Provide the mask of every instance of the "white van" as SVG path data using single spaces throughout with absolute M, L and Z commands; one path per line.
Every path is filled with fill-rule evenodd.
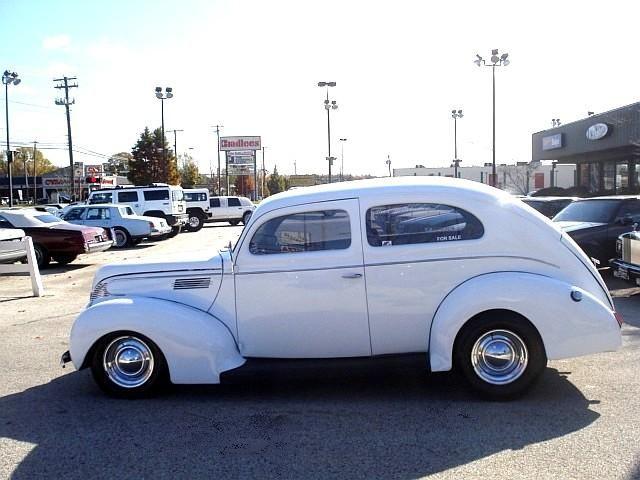
M 124 204 L 130 206 L 136 214 L 140 215 L 164 218 L 172 229 L 170 236 L 174 236 L 178 234 L 183 226 L 187 225 L 188 219 L 183 190 L 180 186 L 176 186 L 159 183 L 155 183 L 148 186 L 130 186 L 96 190 L 90 193 L 87 204 L 100 204 L 107 203 Z

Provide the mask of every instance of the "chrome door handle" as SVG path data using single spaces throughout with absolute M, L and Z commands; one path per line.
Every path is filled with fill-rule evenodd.
M 353 279 L 362 277 L 362 274 L 358 273 L 349 273 L 351 274 L 346 274 L 342 275 L 342 278 Z

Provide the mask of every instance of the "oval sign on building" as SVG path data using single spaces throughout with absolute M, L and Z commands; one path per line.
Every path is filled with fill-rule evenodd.
M 608 126 L 604 123 L 598 123 L 589 127 L 586 132 L 586 137 L 590 140 L 597 140 L 601 139 L 607 135 L 608 131 Z

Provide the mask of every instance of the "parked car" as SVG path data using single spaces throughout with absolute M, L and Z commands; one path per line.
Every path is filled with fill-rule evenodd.
M 20 229 L 8 228 L 0 228 L 0 242 L 5 248 L 0 249 L 0 263 L 13 263 L 22 259 L 25 258 L 24 248 L 22 244 L 17 242 L 25 237 L 24 231 Z
M 609 262 L 614 276 L 633 283 L 640 286 L 640 232 L 636 231 L 638 225 L 634 224 L 634 230 L 623 234 L 619 236 L 616 242 L 616 257 Z
M 0 214 L 0 228 L 18 228 L 23 230 L 25 234 L 32 237 L 35 254 L 39 268 L 47 266 L 52 259 L 58 263 L 64 265 L 73 262 L 79 254 L 104 251 L 112 246 L 113 242 L 108 233 L 102 228 L 77 225 L 70 224 L 51 214 L 33 209 L 1 209 Z
M 209 190 L 205 188 L 198 189 L 184 189 L 184 196 L 187 206 L 188 222 L 186 228 L 191 231 L 199 231 L 203 226 L 205 221 L 211 217 L 210 198 Z
M 448 371 L 455 365 L 476 390 L 503 399 L 524 392 L 539 376 L 549 360 L 618 349 L 621 343 L 621 316 L 617 313 L 605 284 L 593 265 L 570 237 L 506 193 L 476 182 L 438 177 L 401 177 L 315 186 L 274 195 L 259 205 L 232 250 L 212 252 L 210 260 L 103 266 L 95 275 L 88 305 L 75 321 L 70 335 L 70 351 L 63 354 L 62 363 L 72 361 L 77 369 L 90 367 L 97 384 L 110 394 L 126 397 L 146 395 L 167 378 L 174 383 L 220 383 L 221 374 L 233 375 L 240 367 L 266 359 L 319 359 L 399 355 L 420 353 L 432 371 Z M 398 225 L 416 220 L 411 228 L 398 233 Z
M 563 209 L 577 199 L 576 197 L 525 197 L 520 199 L 525 203 L 549 218 L 552 218 L 556 215 Z
M 628 232 L 633 224 L 640 221 L 640 197 L 634 196 L 609 196 L 577 200 L 569 205 L 554 217 L 553 219 L 563 231 L 569 234 L 584 251 L 597 264 L 607 266 L 610 259 L 616 256 L 615 246 L 617 238 L 623 233 Z
M 228 222 L 232 225 L 237 225 L 241 222 L 246 225 L 256 207 L 248 198 L 231 196 L 220 196 L 210 198 L 210 215 L 209 219 L 214 222 Z
M 139 215 L 163 218 L 172 229 L 171 237 L 177 235 L 188 222 L 188 216 L 186 212 L 186 205 L 182 188 L 178 186 L 172 186 L 160 183 L 156 183 L 148 186 L 130 186 L 96 190 L 91 192 L 87 200 L 87 204 L 124 204 L 130 206 L 135 213 Z
M 99 226 L 108 229 L 113 229 L 114 246 L 120 248 L 138 244 L 145 239 L 161 238 L 171 233 L 171 228 L 163 218 L 140 216 L 135 214 L 131 208 L 125 205 L 105 204 L 89 205 L 76 206 L 67 211 L 62 218 L 68 222 L 81 225 Z

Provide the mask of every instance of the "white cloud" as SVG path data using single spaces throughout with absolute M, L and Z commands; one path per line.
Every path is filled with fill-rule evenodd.
M 71 40 L 69 36 L 65 34 L 58 35 L 50 36 L 44 38 L 42 42 L 42 47 L 47 50 L 62 50 L 66 49 L 70 46 Z

